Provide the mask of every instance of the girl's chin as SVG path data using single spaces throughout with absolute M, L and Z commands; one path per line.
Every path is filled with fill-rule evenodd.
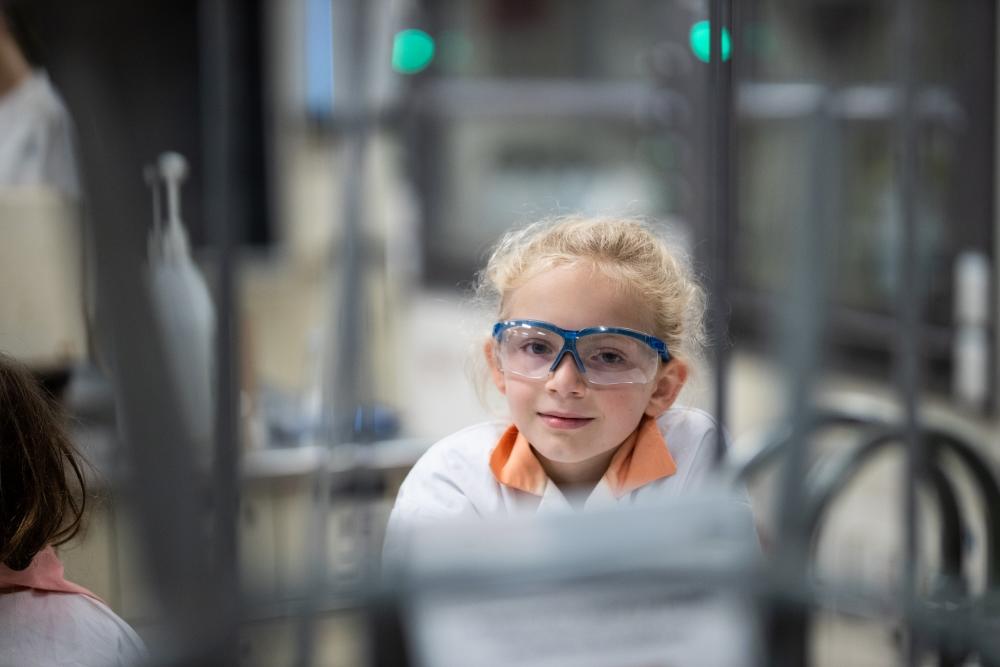
M 590 452 L 582 453 L 557 447 L 540 447 L 534 446 L 535 451 L 547 460 L 555 463 L 571 465 L 574 464 L 583 464 L 606 453 L 606 451 Z

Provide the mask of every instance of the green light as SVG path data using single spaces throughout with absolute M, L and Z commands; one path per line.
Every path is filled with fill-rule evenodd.
M 407 29 L 397 33 L 394 38 L 392 54 L 392 68 L 401 74 L 415 74 L 426 68 L 432 60 L 435 52 L 435 43 L 433 38 L 425 32 L 417 29 Z
M 689 37 L 691 49 L 696 57 L 703 62 L 710 62 L 710 25 L 709 21 L 705 20 L 694 24 L 691 29 Z M 731 53 L 731 41 L 730 34 L 727 28 L 723 27 L 722 32 L 722 55 L 724 61 L 729 60 Z

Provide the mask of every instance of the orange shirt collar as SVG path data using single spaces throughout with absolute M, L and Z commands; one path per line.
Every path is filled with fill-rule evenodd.
M 620 446 L 613 457 L 603 478 L 617 499 L 653 481 L 673 475 L 676 471 L 676 466 L 655 419 L 644 416 L 638 427 Z M 506 486 L 542 497 L 548 477 L 526 439 L 516 426 L 511 425 L 500 438 L 490 457 L 490 468 L 497 481 Z
M 644 415 L 636 430 L 626 440 L 614 455 L 604 477 L 616 498 L 620 498 L 626 494 L 654 481 L 675 474 L 677 468 L 655 419 Z
M 513 423 L 502 435 L 492 453 L 490 459 L 490 468 L 497 481 L 506 486 L 539 496 L 543 495 L 547 479 L 546 473 L 532 451 L 527 440 Z

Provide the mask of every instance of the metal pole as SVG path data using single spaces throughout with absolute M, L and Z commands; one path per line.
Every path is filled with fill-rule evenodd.
M 916 483 L 925 468 L 925 452 L 919 433 L 918 394 L 921 384 L 920 352 L 921 332 L 921 311 L 925 292 L 918 264 L 918 238 L 916 198 L 917 194 L 917 129 L 914 113 L 916 79 L 915 62 L 917 55 L 916 15 L 918 0 L 897 0 L 894 38 L 898 81 L 898 111 L 895 138 L 897 182 L 902 240 L 897 295 L 898 302 L 896 339 L 895 376 L 904 411 L 904 430 L 907 446 L 903 506 L 905 521 L 904 546 L 904 567 L 902 589 L 904 607 L 911 608 L 916 600 L 916 585 L 919 531 Z M 912 628 L 907 627 L 904 648 L 904 665 L 916 666 L 920 658 Z
M 829 292 L 840 220 L 841 176 L 843 172 L 839 124 L 836 115 L 837 83 L 823 82 L 824 89 L 809 123 L 809 140 L 804 149 L 803 162 L 809 169 L 807 205 L 795 222 L 789 306 L 783 312 L 781 341 L 787 380 L 787 405 L 791 431 L 779 481 L 778 526 L 778 547 L 772 571 L 773 583 L 779 592 L 807 586 L 811 530 L 804 513 L 806 490 L 803 482 L 809 461 L 808 449 L 814 418 L 813 392 L 823 357 L 823 338 L 829 316 Z M 783 602 L 793 598 L 779 594 L 768 610 L 767 621 L 769 665 L 801 665 L 808 659 L 810 618 L 808 606 Z
M 787 402 L 791 432 L 780 475 L 777 524 L 779 545 L 774 560 L 773 583 L 780 590 L 805 586 L 808 567 L 810 527 L 805 523 L 802 511 L 806 494 L 803 481 L 808 463 L 808 447 L 813 416 L 813 391 L 822 356 L 822 334 L 827 318 L 827 299 L 829 279 L 829 253 L 836 224 L 836 200 L 839 195 L 840 158 L 835 139 L 836 128 L 830 107 L 832 96 L 828 91 L 811 122 L 811 139 L 805 149 L 804 163 L 810 166 L 808 206 L 796 225 L 790 305 L 784 309 L 782 332 L 784 364 L 788 379 Z M 806 659 L 809 623 L 806 607 L 787 607 L 780 594 L 769 615 L 770 665 L 799 665 Z
M 710 295 L 710 309 L 715 388 L 715 417 L 719 425 L 715 450 L 716 464 L 725 456 L 724 428 L 728 415 L 728 389 L 729 344 L 728 327 L 730 271 L 731 264 L 730 239 L 732 234 L 731 215 L 732 181 L 731 177 L 733 100 L 732 91 L 732 70 L 729 62 L 723 60 L 722 30 L 732 13 L 732 0 L 711 0 L 709 10 L 710 30 L 709 105 L 711 120 L 709 131 L 707 193 L 712 252 Z
M 343 187 L 343 231 L 338 252 L 334 253 L 333 274 L 339 278 L 339 283 L 334 285 L 332 311 L 335 315 L 332 321 L 333 376 L 328 379 L 331 392 L 328 403 L 332 406 L 332 419 L 329 424 L 331 443 L 357 442 L 370 438 L 369 418 L 370 386 L 365 330 L 369 325 L 365 287 L 366 247 L 363 228 L 364 205 L 363 200 L 364 176 L 371 119 L 367 99 L 367 41 L 369 3 L 364 0 L 335 0 L 348 8 L 349 31 L 333 31 L 349 39 L 349 48 L 333 47 L 337 57 L 349 59 L 349 66 L 343 69 L 348 81 L 344 87 L 345 97 L 341 109 L 347 121 Z M 335 13 L 333 17 L 345 16 L 345 12 Z
M 233 180 L 234 144 L 232 117 L 238 112 L 233 103 L 239 76 L 234 70 L 232 60 L 235 46 L 232 25 L 239 25 L 239 18 L 228 0 L 205 0 L 200 7 L 200 30 L 201 92 L 202 98 L 206 229 L 215 249 L 218 263 L 215 297 L 217 307 L 215 348 L 216 378 L 215 442 L 213 468 L 214 530 L 215 555 L 214 568 L 222 615 L 217 653 L 218 664 L 237 664 L 239 655 L 239 561 L 237 530 L 240 497 L 239 478 L 239 339 L 237 321 L 238 304 L 234 250 Z
M 62 60 L 55 63 L 54 71 L 63 70 L 62 90 L 78 119 L 81 165 L 87 192 L 97 276 L 96 322 L 101 335 L 97 342 L 114 383 L 117 414 L 128 462 L 126 483 L 136 516 L 137 546 L 141 549 L 155 596 L 162 606 L 166 655 L 157 656 L 163 664 L 219 664 L 210 658 L 219 620 L 216 581 L 208 567 L 208 556 L 202 524 L 205 477 L 194 463 L 197 443 L 184 424 L 181 405 L 171 386 L 166 346 L 145 284 L 148 207 L 139 166 L 148 158 L 131 128 L 130 103 L 135 101 L 126 83 L 132 61 L 92 47 L 107 35 L 105 14 L 88 7 L 62 3 L 52 15 L 67 49 Z M 140 25 L 141 8 L 121 2 L 115 6 L 118 21 Z
M 346 60 L 346 66 L 339 70 L 345 75 L 344 100 L 334 100 L 334 113 L 346 118 L 344 157 L 342 234 L 339 247 L 332 254 L 331 319 L 325 349 L 333 355 L 324 384 L 324 416 L 321 436 L 328 445 L 349 447 L 348 456 L 356 463 L 362 459 L 358 448 L 374 438 L 371 408 L 371 384 L 365 333 L 370 325 L 365 279 L 368 250 L 364 235 L 364 178 L 371 120 L 368 99 L 368 39 L 370 0 L 333 0 L 332 29 L 334 36 L 332 58 Z M 327 522 L 333 491 L 328 471 L 322 470 L 317 478 L 314 488 L 315 503 L 310 521 L 309 542 L 309 584 L 298 625 L 296 665 L 311 665 L 316 643 L 316 616 L 320 614 L 327 585 Z M 358 468 L 349 487 L 362 498 L 368 485 L 366 471 Z M 349 538 L 364 540 L 370 519 L 364 511 L 359 511 L 357 533 Z M 337 21 L 343 21 L 347 29 L 343 30 Z M 366 576 L 362 584 L 371 583 Z

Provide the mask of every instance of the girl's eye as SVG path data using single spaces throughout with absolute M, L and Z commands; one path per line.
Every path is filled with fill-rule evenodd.
M 552 350 L 551 346 L 546 342 L 538 340 L 530 340 L 523 343 L 520 348 L 525 353 L 536 356 L 542 356 L 550 354 Z
M 595 352 L 592 356 L 592 360 L 604 368 L 623 365 L 628 361 L 620 352 L 610 350 L 601 351 Z

